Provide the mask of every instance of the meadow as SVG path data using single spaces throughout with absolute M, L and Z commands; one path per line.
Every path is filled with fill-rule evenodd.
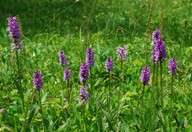
M 192 4 L 191 0 L 98 0 L 91 1 L 85 0 L 0 0 L 0 114 L 0 131 L 32 131 L 38 132 L 42 131 L 87 132 L 98 132 L 109 131 L 132 132 L 137 131 L 164 132 L 192 132 Z M 19 41 L 14 39 L 10 34 L 9 28 L 15 28 L 8 25 L 8 18 L 16 17 L 20 34 Z M 152 51 L 156 52 L 155 46 L 158 42 L 162 44 L 165 41 L 165 47 L 166 57 L 158 58 L 156 66 L 152 57 Z M 170 61 L 174 57 L 177 61 L 175 72 L 170 72 Z M 161 32 L 160 37 L 162 39 L 154 40 L 153 34 L 158 28 Z M 22 49 L 12 51 L 11 46 L 13 43 L 22 45 Z M 147 65 L 150 69 L 150 73 L 144 71 Z M 113 65 L 109 63 L 112 59 Z

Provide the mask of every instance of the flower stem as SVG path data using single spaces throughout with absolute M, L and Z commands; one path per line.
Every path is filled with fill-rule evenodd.
M 92 68 L 90 66 L 90 92 L 89 90 L 90 96 L 90 101 L 89 106 L 91 114 L 92 114 L 92 108 L 93 102 L 93 98 L 92 95 L 93 97 L 92 92 L 92 76 L 91 78 L 92 72 Z
M 21 79 L 20 68 L 19 58 L 18 51 L 16 51 L 17 64 L 18 72 L 19 81 L 18 86 L 19 84 L 18 92 L 19 90 L 22 101 L 22 105 L 23 111 L 24 113 L 24 98 L 23 91 L 21 83 Z
M 41 93 L 40 93 L 40 90 L 37 91 L 39 92 L 39 107 L 40 107 L 40 111 L 42 115 L 42 120 L 43 120 L 43 122 L 44 122 L 44 115 L 43 115 L 42 104 L 41 104 Z M 44 124 L 44 123 L 43 124 Z
M 71 101 L 70 100 L 71 88 L 67 86 L 70 86 L 68 85 L 69 83 L 70 82 L 66 81 L 66 86 L 68 93 L 68 97 L 67 98 L 69 99 L 67 99 L 69 107 L 69 114 L 71 111 Z
M 120 78 L 120 82 L 119 93 L 118 104 L 117 117 L 117 127 L 116 125 L 117 129 L 118 131 L 118 120 L 119 114 L 120 100 L 121 94 L 122 80 L 122 65 L 123 63 L 121 59 L 121 69 Z
M 151 116 L 150 120 L 151 126 L 151 131 L 153 131 L 153 125 L 154 127 L 153 122 L 153 121 L 155 117 L 153 116 L 155 116 L 154 111 L 155 113 L 155 99 L 154 101 L 155 97 L 155 88 L 154 90 L 155 86 L 154 88 L 155 81 L 154 83 L 155 77 L 155 64 L 153 67 L 153 74 L 152 83 L 151 96 Z
M 159 106 L 160 102 L 159 104 L 160 100 L 159 102 L 160 98 L 159 92 L 160 92 L 159 88 L 158 84 L 159 85 L 158 83 L 159 79 L 158 81 L 159 73 L 159 66 L 157 64 L 157 68 L 156 72 L 157 70 L 156 75 L 156 80 L 155 78 L 156 82 L 156 88 L 157 102 L 157 106 Z
M 82 105 L 83 109 L 83 131 L 86 132 L 85 121 L 85 104 Z
M 154 102 L 154 95 L 155 97 L 154 93 L 155 89 L 154 90 L 155 80 L 155 69 L 156 71 L 155 64 L 153 68 L 153 72 L 152 85 L 152 96 L 151 96 L 153 99 Z
M 63 88 L 61 88 L 61 93 L 62 95 L 61 96 L 62 96 L 62 102 L 61 102 L 62 106 L 64 106 L 64 89 L 65 89 L 64 84 L 63 84 L 64 89 Z M 64 75 L 64 70 L 66 69 L 63 66 L 62 71 Z M 63 80 L 62 81 L 63 81 Z M 63 82 L 64 83 L 64 82 Z
M 111 75 L 109 70 L 109 80 L 108 84 L 109 82 L 108 87 L 108 93 L 109 91 L 108 99 L 107 104 L 108 102 L 108 109 L 110 109 L 110 100 L 111 96 L 110 98 L 111 94 L 110 89 L 110 85 Z
M 161 80 L 160 78 L 161 82 L 160 81 L 161 84 L 161 104 L 163 109 L 163 91 L 162 78 L 162 61 L 160 61 L 160 72 Z
M 172 109 L 172 111 L 175 111 L 173 110 L 173 74 L 172 74 L 172 82 L 171 82 L 171 109 Z M 170 127 L 172 132 L 172 125 L 171 126 L 172 118 L 170 122 Z M 173 117 L 174 117 L 174 114 L 173 114 Z M 173 112 L 174 113 L 174 112 Z
M 69 95 L 70 97 L 70 92 L 68 86 L 68 82 L 66 80 L 66 87 L 68 94 L 66 97 L 67 97 L 68 104 L 70 104 Z
M 24 105 L 24 100 L 23 89 L 21 83 L 21 76 L 20 72 L 21 74 L 20 67 L 19 58 L 18 51 L 16 51 L 17 64 L 18 72 L 19 81 L 18 84 L 19 87 L 17 88 L 20 94 L 20 96 L 22 100 L 22 113 L 24 113 L 24 124 L 22 126 L 24 127 L 22 128 L 25 132 L 25 129 L 26 125 L 25 127 L 26 119 Z
M 144 132 L 144 115 L 143 111 L 144 107 L 144 95 L 145 89 L 145 85 L 143 85 L 142 98 L 142 106 L 141 110 L 142 114 L 142 129 Z
M 171 107 L 173 110 L 173 91 L 174 93 L 173 88 L 173 73 L 172 76 L 172 80 L 171 93 Z

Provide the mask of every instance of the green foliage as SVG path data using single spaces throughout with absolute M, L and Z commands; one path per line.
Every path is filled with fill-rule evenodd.
M 177 0 L 171 1 L 161 0 L 152 2 L 152 0 L 116 0 L 111 1 L 101 0 L 90 1 L 88 0 L 80 0 L 77 2 L 70 0 L 6 0 L 1 2 L 0 7 L 1 14 L 0 19 L 0 92 L 0 131 L 72 131 L 76 132 L 84 130 L 84 121 L 86 131 L 123 131 L 140 131 L 142 128 L 142 113 L 144 113 L 144 131 L 192 131 L 192 118 L 191 114 L 192 108 L 192 45 L 191 0 Z M 140 81 L 141 69 L 146 63 L 145 54 L 148 53 L 147 65 L 151 67 L 151 74 L 153 65 L 151 58 L 151 52 L 153 48 L 151 44 L 151 34 L 156 28 L 160 28 L 162 33 L 162 38 L 166 42 L 167 60 L 163 65 L 164 110 L 163 111 L 157 107 L 151 117 L 151 100 L 152 78 L 150 81 L 150 85 L 146 90 L 144 100 L 144 111 L 141 112 L 141 101 L 142 85 Z M 78 99 L 79 94 L 79 90 L 82 85 L 79 80 L 79 69 L 81 64 L 85 59 L 86 47 L 92 46 L 95 56 L 95 63 L 92 72 L 93 77 L 92 84 L 93 88 L 94 104 L 92 104 L 93 114 L 91 114 L 87 104 L 85 106 L 85 118 L 83 121 L 83 111 Z M 10 46 L 12 42 L 7 30 L 7 18 L 10 13 L 18 18 L 20 28 L 22 28 L 22 40 L 23 50 L 19 51 L 19 55 L 21 66 L 22 87 L 24 88 L 24 93 L 25 111 L 22 113 L 22 100 L 17 89 L 17 85 L 18 78 L 15 52 L 11 52 Z M 116 126 L 118 95 L 120 76 L 120 64 L 116 54 L 117 46 L 123 46 L 128 45 L 128 56 L 123 68 L 123 87 L 121 94 L 118 126 Z M 59 57 L 58 53 L 62 49 L 64 52 L 68 61 L 67 65 L 71 72 L 71 78 L 69 84 L 71 87 L 71 104 L 68 104 L 67 99 L 68 92 L 63 79 L 63 70 L 59 63 Z M 32 74 L 37 68 L 43 74 L 43 87 L 41 101 L 45 119 L 43 121 L 39 106 L 38 93 L 34 88 Z M 170 107 L 171 76 L 168 72 L 168 60 L 174 57 L 178 60 L 178 69 L 174 81 L 174 105 L 173 112 Z M 111 74 L 111 97 L 110 108 L 107 110 L 107 104 L 108 74 L 105 69 L 106 57 L 111 57 L 114 64 L 114 70 Z M 70 33 L 70 38 L 65 36 Z M 42 128 L 44 123 L 47 128 Z

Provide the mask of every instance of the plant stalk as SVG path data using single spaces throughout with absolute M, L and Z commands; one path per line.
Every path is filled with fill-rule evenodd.
M 116 122 L 117 126 L 116 125 L 117 128 L 117 132 L 118 130 L 118 123 L 119 111 L 120 107 L 119 109 L 120 105 L 120 100 L 121 94 L 122 80 L 122 67 L 123 61 L 121 59 L 121 74 L 120 72 L 121 76 L 120 74 L 121 78 L 120 76 L 120 82 L 119 93 L 118 104 L 117 117 L 117 124 Z
M 71 92 L 71 87 L 67 87 L 70 85 L 68 85 L 69 83 L 70 82 L 66 81 L 66 86 L 68 93 L 68 98 L 67 96 L 68 100 L 67 98 L 69 107 L 69 114 L 71 111 L 71 102 L 70 98 Z
M 161 89 L 161 101 L 162 109 L 164 105 L 163 102 L 163 90 L 162 77 L 162 61 L 160 61 L 160 74 L 161 80 L 160 78 L 161 82 L 160 81 Z
M 39 92 L 39 107 L 40 107 L 40 111 L 42 115 L 42 120 L 43 120 L 43 122 L 44 122 L 44 115 L 43 115 L 42 104 L 41 104 L 41 93 L 40 93 L 40 90 L 38 89 L 38 92 Z M 43 124 L 44 124 L 44 123 Z
M 159 79 L 158 81 L 159 77 L 158 79 L 159 75 L 159 66 L 157 64 L 156 76 L 156 80 L 155 78 L 156 82 L 156 89 L 157 93 L 156 91 L 157 99 L 157 105 L 159 108 L 160 102 L 160 96 L 159 93 L 160 95 L 159 91 L 160 92 L 159 88 L 158 84 L 159 86 L 159 81 L 158 83 Z
M 143 85 L 142 96 L 142 106 L 141 110 L 142 114 L 142 131 L 144 131 L 144 112 L 143 114 L 144 106 L 144 95 L 145 89 L 145 85 Z
M 24 100 L 23 89 L 21 83 L 21 74 L 20 67 L 19 58 L 18 51 L 16 51 L 17 64 L 18 72 L 19 81 L 18 84 L 19 88 L 17 88 L 20 94 L 20 96 L 22 100 L 22 113 L 24 113 L 24 121 L 23 128 L 22 128 L 25 132 L 25 126 L 26 120 L 25 113 L 24 104 Z
M 16 51 L 17 65 L 18 70 L 19 84 L 18 82 L 19 86 L 18 90 L 20 93 L 20 95 L 22 99 L 22 103 L 23 113 L 24 111 L 24 98 L 23 91 L 21 83 L 21 79 L 20 68 L 19 58 L 18 51 Z
M 70 105 L 70 99 L 69 101 L 70 95 L 70 90 L 69 92 L 68 82 L 66 80 L 66 86 L 68 94 L 67 97 L 68 104 Z
M 108 84 L 109 82 L 108 87 L 108 91 L 109 93 L 108 98 L 108 102 L 107 100 L 108 104 L 108 109 L 110 109 L 110 100 L 111 96 L 110 85 L 111 75 L 109 70 L 109 80 Z
M 173 110 L 173 91 L 174 93 L 173 88 L 173 73 L 172 76 L 172 80 L 171 93 L 171 107 Z
M 172 76 L 171 89 L 171 108 L 173 112 L 174 110 L 173 109 L 173 74 L 172 72 Z M 172 117 L 170 121 L 170 126 L 172 132 L 172 127 L 171 123 L 172 121 Z M 173 113 L 173 118 L 174 116 L 174 112 Z M 177 121 L 177 120 L 176 119 L 176 121 Z
M 90 92 L 89 90 L 90 96 L 90 101 L 89 106 L 91 114 L 92 114 L 92 109 L 93 101 L 92 88 L 92 75 L 91 77 L 92 73 L 92 68 L 90 66 Z
M 64 106 L 64 92 L 65 86 L 63 90 L 63 88 L 61 88 L 62 99 L 62 103 L 61 101 L 62 106 Z M 63 76 L 64 74 L 64 72 L 65 68 L 62 68 Z M 62 81 L 63 81 L 63 80 L 62 79 Z M 64 84 L 63 85 L 64 87 Z
M 83 131 L 86 132 L 85 121 L 85 105 L 84 102 L 82 106 L 83 108 Z
M 155 64 L 153 67 L 153 75 L 152 82 L 151 95 L 151 116 L 150 120 L 151 126 L 151 131 L 153 131 L 154 125 L 153 126 L 153 121 L 155 117 L 155 113 L 154 115 L 155 109 L 155 90 L 154 83 L 155 85 L 154 79 L 155 81 Z

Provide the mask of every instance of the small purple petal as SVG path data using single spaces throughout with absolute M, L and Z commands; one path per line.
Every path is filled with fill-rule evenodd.
M 71 79 L 70 73 L 71 73 L 69 69 L 65 69 L 64 74 L 64 80 L 67 81 L 70 79 Z
M 59 54 L 60 60 L 60 65 L 64 67 L 65 69 L 67 66 L 67 60 L 65 55 L 64 54 L 63 50 L 60 50 Z
M 118 59 L 121 61 L 125 61 L 126 59 L 127 54 L 128 56 L 127 50 L 127 46 L 125 44 L 124 48 L 123 48 L 119 46 L 117 49 L 117 53 L 115 54 L 118 54 Z
M 155 41 L 159 40 L 161 37 L 161 33 L 159 29 L 157 29 L 157 30 L 153 32 L 152 39 Z
M 150 66 L 149 68 L 146 64 L 146 67 L 143 67 L 141 75 L 141 82 L 145 85 L 149 86 L 150 74 Z
M 175 76 L 176 71 L 177 67 L 177 61 L 174 57 L 170 60 L 169 61 L 169 67 L 168 65 L 169 72 L 173 72 L 171 73 Z
M 80 75 L 80 81 L 84 82 L 83 83 L 87 80 L 89 76 L 88 69 L 88 64 L 85 62 L 83 62 L 81 67 L 80 68 L 80 72 L 79 77 Z
M 88 92 L 86 91 L 85 87 L 82 86 L 80 90 L 80 96 L 78 97 L 81 104 L 82 102 L 85 103 L 86 103 L 89 98 Z
M 107 72 L 112 71 L 113 71 L 113 62 L 111 58 L 107 58 L 105 65 L 106 69 Z
M 13 48 L 16 52 L 17 51 L 22 49 L 22 47 L 20 43 L 19 38 L 21 37 L 20 32 L 20 31 L 16 17 L 12 17 L 10 13 L 9 16 L 9 18 L 7 18 L 8 22 L 8 27 L 10 35 L 12 38 L 13 45 L 12 43 L 11 48 L 13 52 Z
M 37 71 L 32 74 L 34 75 L 32 75 L 34 78 L 33 82 L 35 86 L 34 87 L 34 88 L 39 90 L 43 88 L 43 86 L 42 88 L 43 84 L 42 80 L 43 82 L 42 76 L 41 72 L 40 74 L 37 68 Z
M 88 48 L 87 47 L 86 56 L 86 61 L 88 65 L 88 66 L 93 67 L 94 63 L 94 52 L 92 51 L 92 47 Z

